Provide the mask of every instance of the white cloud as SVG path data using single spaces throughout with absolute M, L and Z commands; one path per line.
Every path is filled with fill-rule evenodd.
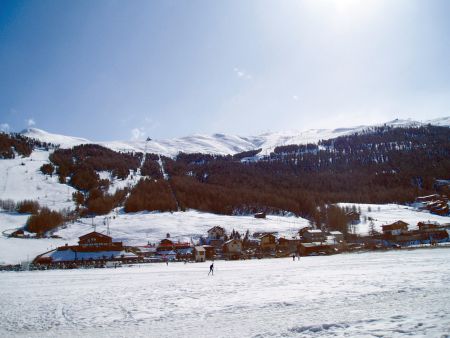
M 9 132 L 10 128 L 10 125 L 7 123 L 4 123 L 0 124 L 0 131 L 3 132 Z
M 32 126 L 36 125 L 36 123 L 34 119 L 30 118 L 26 120 L 28 128 L 29 127 L 34 127 Z
M 243 79 L 248 80 L 252 79 L 252 76 L 250 74 L 243 70 L 236 67 L 233 70 L 237 77 Z
M 293 100 L 298 101 L 299 99 L 300 98 L 296 95 L 294 95 L 292 96 Z
M 144 138 L 145 134 L 143 128 L 133 128 L 131 131 L 131 140 L 136 141 L 141 139 Z

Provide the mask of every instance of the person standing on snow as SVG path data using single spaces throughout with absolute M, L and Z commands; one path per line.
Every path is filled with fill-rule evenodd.
M 209 269 L 208 277 L 210 274 L 214 275 L 214 264 L 213 262 L 210 266 L 210 271 Z

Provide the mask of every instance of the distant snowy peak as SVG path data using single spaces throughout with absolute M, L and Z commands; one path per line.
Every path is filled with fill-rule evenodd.
M 70 148 L 82 144 L 86 144 L 95 143 L 86 139 L 77 137 L 68 136 L 57 134 L 53 134 L 37 128 L 29 128 L 21 131 L 20 133 L 24 136 L 44 142 L 50 143 L 58 145 L 63 148 Z
M 297 130 L 281 132 L 271 132 L 265 133 L 255 136 L 244 137 L 224 134 L 202 135 L 198 134 L 179 138 L 158 140 L 92 142 L 87 139 L 48 133 L 48 132 L 35 128 L 26 129 L 20 133 L 28 137 L 55 144 L 59 144 L 63 148 L 68 148 L 82 144 L 98 144 L 116 151 L 129 152 L 137 152 L 154 153 L 172 157 L 176 156 L 179 152 L 190 153 L 203 153 L 224 155 L 237 153 L 262 148 L 260 155 L 268 155 L 275 147 L 284 145 L 297 144 L 316 143 L 320 140 L 331 139 L 360 132 L 372 126 L 366 126 L 362 125 L 348 128 Z M 429 124 L 440 126 L 450 127 L 450 116 L 420 122 L 409 119 L 396 119 L 379 125 L 387 125 L 395 127 L 402 127 L 419 126 Z

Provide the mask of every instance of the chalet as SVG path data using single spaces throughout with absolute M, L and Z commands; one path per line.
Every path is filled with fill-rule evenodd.
M 329 235 L 333 237 L 333 240 L 337 243 L 342 243 L 344 240 L 344 236 L 342 232 L 338 231 L 331 231 L 330 230 Z
M 161 240 L 157 247 L 157 252 L 165 251 L 169 251 L 174 250 L 175 247 L 173 242 L 169 239 L 166 238 Z
M 308 243 L 301 243 L 299 246 L 299 251 L 300 255 L 304 256 L 311 255 L 326 255 L 334 253 L 334 251 L 331 245 L 322 243 L 320 242 L 310 242 Z
M 225 229 L 219 226 L 214 226 L 214 227 L 210 229 L 207 231 L 209 240 L 216 240 L 218 239 L 223 240 L 226 234 Z
M 80 237 L 78 244 L 77 251 L 119 251 L 123 250 L 122 242 L 113 242 L 112 237 L 94 231 Z
M 24 235 L 24 231 L 23 229 L 19 229 L 15 231 L 10 234 L 10 238 L 11 237 L 23 238 L 25 234 Z
M 176 252 L 177 258 L 178 259 L 191 259 L 191 258 L 193 254 L 193 248 L 189 242 L 176 242 L 178 243 L 174 243 L 174 251 Z
M 47 265 L 54 264 L 58 265 L 65 264 L 85 265 L 98 264 L 102 264 L 108 261 L 118 261 L 137 262 L 140 258 L 135 254 L 126 250 L 122 243 L 123 242 L 114 242 L 111 237 L 94 231 L 83 236 L 79 237 L 78 245 L 66 245 L 40 255 L 35 258 L 34 263 Z
M 259 238 L 260 240 L 260 247 L 262 251 L 275 251 L 276 247 L 276 237 L 272 234 L 268 233 L 263 235 Z
M 257 213 L 253 216 L 256 218 L 261 219 L 265 219 L 266 217 L 266 213 L 264 212 L 259 212 L 261 213 Z
M 439 195 L 437 194 L 431 194 L 433 195 L 421 196 L 416 198 L 416 202 L 419 202 L 424 203 L 432 201 L 439 199 Z
M 308 229 L 302 232 L 302 238 L 303 238 L 305 242 L 324 242 L 326 239 L 326 237 L 322 230 L 316 229 Z
M 382 225 L 382 230 L 384 235 L 391 236 L 401 235 L 402 234 L 408 231 L 408 223 L 402 222 L 404 221 L 399 220 L 391 224 L 386 225 Z
M 300 239 L 296 238 L 288 239 L 282 237 L 278 239 L 278 247 L 277 245 L 278 250 L 282 251 L 290 254 L 299 252 L 298 251 L 298 247 L 300 243 Z
M 156 253 L 156 245 L 153 244 L 153 245 L 149 243 L 149 244 L 142 246 L 136 246 L 135 249 L 138 250 L 139 254 L 140 255 L 144 257 L 151 257 L 155 255 Z
M 156 257 L 163 261 L 172 261 L 176 260 L 177 256 L 177 253 L 173 250 L 170 250 L 166 251 L 157 251 L 156 253 Z
M 437 223 L 433 223 L 427 222 L 429 223 L 423 222 L 418 222 L 417 227 L 418 225 L 419 231 L 424 232 L 433 232 L 441 229 L 441 225 Z
M 198 262 L 205 262 L 206 258 L 206 251 L 204 247 L 202 246 L 195 246 L 194 249 L 194 253 L 195 261 Z
M 215 248 L 214 246 L 208 245 L 203 245 L 203 247 L 205 250 L 206 259 L 207 259 L 211 260 L 215 258 L 215 252 L 216 254 Z
M 231 239 L 223 244 L 223 248 L 222 249 L 225 257 L 229 259 L 239 259 L 242 253 L 242 241 L 239 239 Z

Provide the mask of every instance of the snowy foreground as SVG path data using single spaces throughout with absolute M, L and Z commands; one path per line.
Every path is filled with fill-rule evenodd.
M 207 276 L 209 263 L 193 263 L 153 264 L 113 269 L 17 272 L 0 272 L 0 298 L 3 305 L 0 309 L 0 336 L 5 337 L 126 337 L 130 336 L 163 337 L 262 337 L 385 336 L 392 337 L 410 335 L 417 336 L 438 337 L 450 335 L 450 249 L 424 249 L 422 250 L 339 255 L 326 257 L 304 257 L 294 262 L 290 259 L 273 259 L 229 262 L 216 260 L 215 276 Z

